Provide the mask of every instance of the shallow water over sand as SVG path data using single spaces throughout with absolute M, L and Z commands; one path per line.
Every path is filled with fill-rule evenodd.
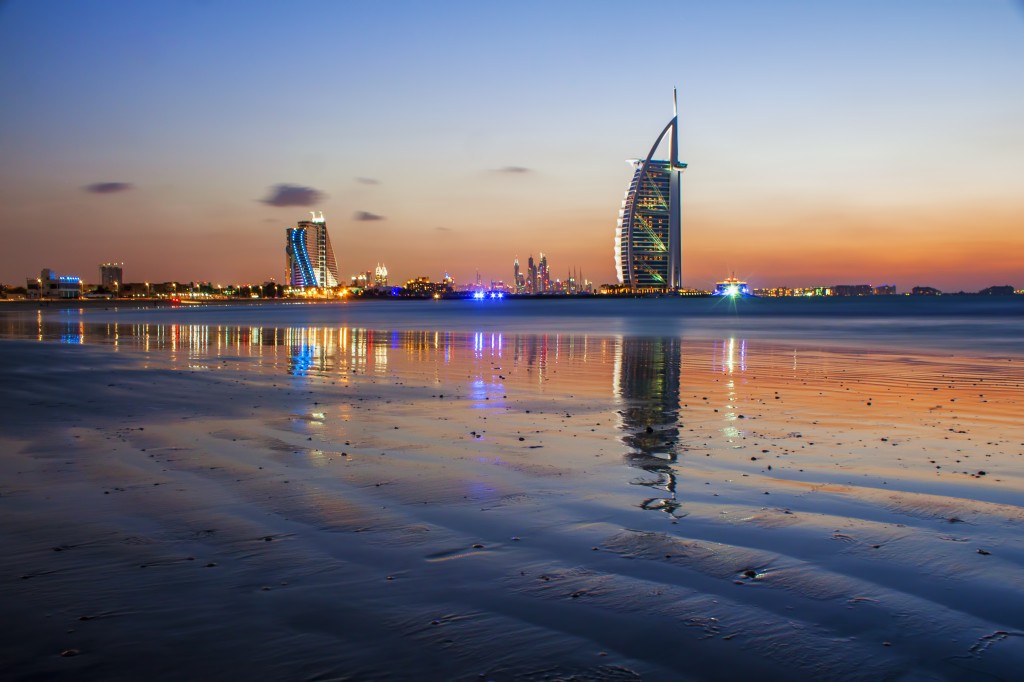
M 236 313 L 137 311 L 132 319 L 57 311 L 1 317 L 0 526 L 5 541 L 3 600 L 20 629 L 0 644 L 15 678 L 238 676 L 285 679 L 729 679 L 755 674 L 770 679 L 1014 679 L 1024 663 L 1024 362 L 995 348 L 923 353 L 911 345 L 847 335 L 838 345 L 772 335 L 529 333 L 520 319 L 507 330 L 455 331 L 310 323 L 308 310 L 292 313 L 282 306 L 262 325 L 255 310 L 239 325 Z

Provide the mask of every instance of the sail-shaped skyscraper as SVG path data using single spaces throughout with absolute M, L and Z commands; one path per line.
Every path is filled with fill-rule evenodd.
M 296 228 L 288 228 L 286 232 L 286 247 L 288 278 L 289 285 L 295 287 L 334 288 L 339 285 L 338 268 L 322 211 L 318 216 L 313 212 L 310 220 L 299 221 Z
M 678 160 L 678 116 L 675 91 L 673 91 L 673 117 L 658 136 L 646 158 L 629 160 L 634 171 L 620 209 L 615 237 L 615 252 L 616 272 L 619 284 L 633 291 L 668 291 L 681 289 L 681 252 L 680 175 L 687 165 Z M 653 158 L 667 133 L 669 134 L 669 160 L 657 160 Z

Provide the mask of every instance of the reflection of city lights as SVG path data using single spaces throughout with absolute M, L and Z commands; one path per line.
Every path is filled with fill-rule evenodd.
M 733 336 L 727 340 L 724 339 L 720 342 L 715 341 L 715 349 L 719 348 L 719 343 L 721 343 L 720 349 L 719 360 L 714 362 L 714 367 L 716 371 L 720 371 L 724 373 L 731 374 L 738 368 L 741 372 L 746 371 L 746 340 L 741 338 L 737 341 Z

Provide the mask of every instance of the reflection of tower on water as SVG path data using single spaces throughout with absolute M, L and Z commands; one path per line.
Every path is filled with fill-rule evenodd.
M 532 376 L 534 366 L 539 370 L 535 380 L 543 381 L 546 375 L 548 355 L 548 335 L 519 335 L 515 337 L 513 349 L 513 360 L 516 365 L 525 361 L 527 374 Z
M 617 359 L 616 394 L 622 403 L 620 428 L 625 432 L 621 440 L 631 449 L 626 455 L 627 463 L 655 476 L 636 480 L 632 483 L 668 493 L 668 496 L 654 496 L 643 501 L 641 508 L 662 510 L 676 517 L 686 515 L 678 512 L 680 505 L 676 498 L 676 474 L 674 464 L 678 459 L 681 359 L 681 341 L 677 338 L 662 338 L 626 337 L 621 340 Z
M 288 372 L 294 376 L 305 376 L 312 372 L 323 372 L 329 369 L 328 346 L 333 346 L 333 340 L 329 338 L 332 330 L 313 328 L 287 328 L 285 332 L 285 340 L 289 350 Z

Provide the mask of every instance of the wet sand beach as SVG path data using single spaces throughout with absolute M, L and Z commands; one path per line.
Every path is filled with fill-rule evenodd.
M 12 679 L 371 679 L 617 680 L 848 679 L 853 680 L 1018 679 L 1024 663 L 1024 357 L 999 347 L 947 351 L 848 340 L 834 345 L 770 334 L 673 335 L 581 332 L 454 331 L 334 324 L 238 324 L 238 320 L 135 318 L 122 324 L 100 315 L 34 312 L 0 318 L 0 538 L 0 597 L 6 608 L 6 636 L 0 640 L 4 677 Z

